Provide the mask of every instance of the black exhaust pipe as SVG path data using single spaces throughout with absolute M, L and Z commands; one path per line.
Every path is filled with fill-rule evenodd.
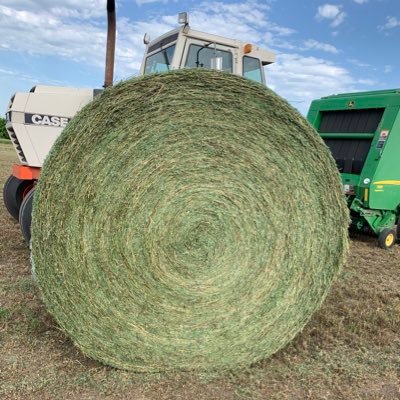
M 115 56 L 116 32 L 116 19 L 115 4 L 115 0 L 107 0 L 107 18 L 108 22 L 107 39 L 106 57 L 105 74 L 104 88 L 106 88 L 113 85 L 114 70 Z

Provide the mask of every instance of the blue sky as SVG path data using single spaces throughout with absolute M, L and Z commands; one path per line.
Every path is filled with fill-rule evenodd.
M 177 12 L 189 11 L 191 28 L 255 43 L 277 53 L 277 62 L 266 68 L 267 84 L 305 114 L 312 99 L 340 92 L 399 88 L 400 64 L 400 0 L 311 0 L 217 1 L 117 0 L 118 32 L 116 70 L 116 80 L 124 79 L 137 74 L 144 51 L 142 39 L 145 32 L 149 33 L 152 39 L 177 26 Z M 35 83 L 79 87 L 100 88 L 104 80 L 104 63 L 106 28 L 105 0 L 0 0 L 0 113 L 4 113 L 9 97 L 16 91 L 28 91 Z

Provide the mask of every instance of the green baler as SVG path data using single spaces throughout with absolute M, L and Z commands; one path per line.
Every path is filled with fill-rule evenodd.
M 351 228 L 359 231 L 375 233 L 379 238 L 379 245 L 384 248 L 389 248 L 395 244 L 396 236 L 400 238 L 400 224 L 397 224 L 400 216 L 400 89 L 394 90 L 340 94 L 322 98 L 312 102 L 307 118 L 324 140 L 331 151 L 341 174 L 344 191 L 347 199 L 352 221 Z

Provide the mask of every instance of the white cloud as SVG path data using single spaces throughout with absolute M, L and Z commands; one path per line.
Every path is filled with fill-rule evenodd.
M 84 24 L 72 21 L 65 21 L 47 11 L 37 12 L 16 10 L 10 7 L 0 6 L 0 37 L 7 38 L 7 42 L 9 49 L 28 54 L 55 55 L 91 64 L 98 65 L 99 56 L 104 54 L 105 33 L 104 30 L 91 24 Z
M 4 76 L 14 77 L 13 78 L 13 79 L 17 79 L 29 82 L 32 84 L 38 83 L 37 79 L 31 76 L 20 71 L 14 69 L 12 70 L 8 68 L 0 68 L 0 74 Z
M 263 43 L 267 38 L 267 45 L 269 46 L 276 40 L 283 37 L 288 37 L 296 32 L 295 30 L 285 26 L 279 25 L 269 20 L 267 13 L 271 7 L 267 4 L 250 0 L 250 1 L 238 3 L 206 2 L 200 3 L 191 10 L 189 14 L 190 24 L 194 29 L 230 38 L 234 38 L 255 43 Z M 175 15 L 162 17 L 161 21 L 175 27 L 177 19 Z
M 197 26 L 201 30 L 229 37 L 242 37 L 237 35 L 243 33 L 247 35 L 253 35 L 253 42 L 259 40 L 261 35 L 260 29 L 270 31 L 274 30 L 278 35 L 288 33 L 285 28 L 272 23 L 268 26 L 269 21 L 266 13 L 269 9 L 269 5 L 253 1 L 249 1 L 241 3 L 224 3 L 215 1 L 213 2 L 204 2 L 199 4 L 195 9 L 190 12 L 190 19 L 192 26 Z M 249 36 L 248 38 L 242 40 L 250 40 Z
M 340 11 L 340 7 L 335 5 L 325 4 L 326 5 L 319 6 L 318 9 L 317 16 L 320 18 L 334 19 L 335 18 L 339 15 Z
M 168 3 L 168 0 L 135 0 L 136 4 L 139 6 L 140 6 L 144 4 L 160 2 L 164 3 L 164 4 Z
M 384 73 L 387 74 L 393 72 L 393 66 L 391 65 L 385 65 L 384 68 Z
M 276 24 L 271 24 L 269 27 L 270 32 L 276 33 L 275 34 L 278 36 L 289 36 L 295 33 L 296 31 L 293 29 L 285 27 L 274 25 Z
M 15 21 L 15 23 L 20 24 L 26 25 L 37 28 L 41 26 L 41 24 L 52 26 L 56 26 L 59 21 L 58 19 L 54 17 L 50 14 L 46 13 L 46 15 L 42 15 L 29 11 L 21 10 L 16 10 L 12 8 L 0 5 L 0 15 Z
M 324 43 L 318 41 L 313 39 L 309 39 L 304 42 L 304 49 L 307 50 L 319 50 L 327 52 L 334 54 L 338 54 L 340 51 L 334 46 L 330 44 Z
M 15 10 L 31 12 L 35 13 L 39 12 L 41 14 L 45 11 L 50 15 L 57 16 L 61 18 L 70 18 L 87 19 L 91 18 L 104 17 L 106 4 L 106 0 L 27 0 L 1 0 L 2 5 L 11 7 Z
M 375 83 L 369 80 L 362 80 L 354 79 L 348 70 L 324 59 L 313 57 L 307 57 L 297 54 L 280 54 L 278 58 L 277 63 L 267 67 L 266 72 L 267 80 L 270 86 L 300 110 L 304 114 L 306 113 L 312 100 L 324 96 L 342 92 L 356 91 L 365 86 L 370 86 Z
M 342 7 L 338 5 L 326 4 L 323 5 L 318 7 L 318 10 L 316 16 L 317 19 L 322 21 L 323 20 L 331 20 L 330 24 L 332 27 L 336 27 L 340 25 L 344 20 L 346 16 L 346 12 L 342 11 Z
M 348 62 L 358 67 L 371 67 L 371 65 L 354 58 L 350 58 L 352 59 L 347 59 Z
M 378 27 L 379 30 L 388 30 L 400 27 L 400 20 L 395 17 L 391 16 L 388 16 L 386 19 L 386 23 L 383 25 Z
M 12 75 L 16 75 L 16 72 L 12 70 L 3 68 L 0 68 L 0 74 L 14 76 Z
M 355 3 L 360 4 L 364 4 L 368 2 L 368 0 L 354 0 Z
M 361 85 L 368 86 L 373 86 L 378 84 L 379 82 L 377 80 L 373 79 L 363 78 L 365 79 L 360 79 L 356 80 L 356 83 Z

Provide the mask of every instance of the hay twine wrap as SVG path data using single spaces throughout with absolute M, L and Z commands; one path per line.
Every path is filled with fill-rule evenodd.
M 63 132 L 45 163 L 35 197 L 32 230 L 32 251 L 38 282 L 44 301 L 60 326 L 86 355 L 113 366 L 138 371 L 227 369 L 247 365 L 269 356 L 287 344 L 304 326 L 321 303 L 344 261 L 347 250 L 347 213 L 335 164 L 322 141 L 300 114 L 274 93 L 260 85 L 236 76 L 208 70 L 185 70 L 133 79 L 108 89 L 78 114 Z

